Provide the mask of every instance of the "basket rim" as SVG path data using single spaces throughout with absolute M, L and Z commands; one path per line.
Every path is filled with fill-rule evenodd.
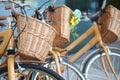
M 64 5 L 56 6 L 55 9 L 62 7 L 64 7 L 68 9 L 72 12 L 73 12 L 69 7 L 63 4 Z
M 36 20 L 38 22 L 48 26 L 49 27 L 53 30 L 56 32 L 54 33 L 57 33 L 56 29 L 49 24 L 41 21 L 37 19 L 30 16 L 26 16 L 29 18 Z M 25 17 L 25 15 L 19 13 L 18 12 L 17 17 L 19 16 L 21 16 Z M 29 20 L 29 19 L 28 18 L 28 20 Z M 18 27 L 19 27 L 19 26 L 18 25 Z

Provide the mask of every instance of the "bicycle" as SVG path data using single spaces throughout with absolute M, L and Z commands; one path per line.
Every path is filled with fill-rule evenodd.
M 80 58 L 78 57 L 80 57 L 92 47 L 96 45 L 96 44 L 99 45 L 98 49 L 89 53 L 85 58 L 81 64 L 80 69 L 81 67 L 82 72 L 84 75 L 86 79 L 95 80 L 100 78 L 100 80 L 102 79 L 109 80 L 107 79 L 115 80 L 119 80 L 119 62 L 117 66 L 113 66 L 115 65 L 114 62 L 118 62 L 119 61 L 120 53 L 119 55 L 120 49 L 118 48 L 114 48 L 106 46 L 104 46 L 100 32 L 98 28 L 98 25 L 94 22 L 92 27 L 89 29 L 81 36 L 68 46 L 66 48 L 62 49 L 58 47 L 55 47 L 53 48 L 54 50 L 59 52 L 61 56 L 64 56 L 75 47 L 88 37 L 88 36 L 93 35 L 95 36 L 81 49 L 71 57 L 69 59 L 70 62 L 74 62 Z M 96 17 L 98 18 L 101 14 L 105 7 L 107 2 L 108 1 L 104 0 L 101 8 L 100 11 L 99 11 L 95 14 L 93 18 L 97 19 L 96 18 Z M 96 66 L 94 65 L 96 62 Z M 92 71 L 94 70 L 95 72 Z
M 60 59 L 60 63 L 63 65 L 67 65 L 68 68 L 69 66 L 71 70 L 72 69 L 75 73 L 76 75 L 76 72 L 79 77 L 80 80 L 82 75 L 73 65 L 69 64 L 68 63 L 68 61 L 66 62 L 63 60 L 59 58 Z M 32 79 L 34 78 L 38 78 L 35 76 L 38 76 L 37 72 L 33 72 L 31 73 L 32 75 Z M 35 62 L 38 64 L 40 62 Z M 32 9 L 36 10 L 33 8 L 32 8 Z M 82 76 L 83 80 L 85 79 L 83 78 Z M 26 5 L 29 6 L 30 6 L 30 5 Z M 30 62 L 29 60 L 28 62 Z M 32 7 L 33 6 L 31 6 L 31 7 Z M 56 59 L 57 59 L 57 58 L 56 57 Z M 53 61 L 52 60 L 52 62 L 53 62 Z M 19 63 L 19 62 L 18 61 L 18 63 Z M 48 63 L 47 62 L 47 64 L 48 64 Z M 37 67 L 38 67 L 38 66 L 37 65 Z M 40 65 L 40 67 L 41 67 L 41 66 Z M 64 78 L 65 78 L 65 77 L 64 76 Z
M 15 46 L 14 31 L 16 28 L 16 21 L 14 16 L 17 16 L 15 15 L 14 15 L 15 9 L 12 7 L 11 6 L 12 10 L 12 16 L 6 17 L 3 18 L 6 19 L 7 19 L 7 24 L 8 28 L 5 30 L 0 32 L 0 38 L 2 41 L 0 45 L 0 57 L 5 57 L 5 61 L 3 61 L 0 65 L 0 79 L 5 80 L 9 79 L 10 80 L 17 80 L 15 79 L 25 80 L 23 79 L 29 80 L 33 79 L 32 75 L 30 75 L 34 72 L 37 72 L 37 74 L 39 77 L 39 79 L 46 80 L 51 80 L 49 79 L 56 80 L 64 80 L 63 78 L 53 71 L 47 68 L 43 67 L 42 63 L 40 64 L 39 65 L 32 62 L 24 62 L 20 61 L 20 62 L 16 60 L 16 50 Z M 7 1 L 11 3 L 15 3 L 16 2 L 11 1 Z M 34 80 L 36 79 L 38 79 L 34 77 Z M 1 19 L 3 19 L 2 17 Z M 24 6 L 25 8 L 25 5 Z
M 60 53 L 62 51 L 61 49 Z M 63 52 L 64 52 L 64 51 L 63 50 Z M 68 64 L 68 63 L 67 62 L 67 64 Z

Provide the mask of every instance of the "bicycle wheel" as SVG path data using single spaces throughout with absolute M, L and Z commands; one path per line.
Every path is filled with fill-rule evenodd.
M 52 80 L 50 79 L 55 80 L 65 80 L 63 78 L 53 71 L 49 69 L 42 66 L 38 66 L 34 64 L 22 64 L 22 63 L 18 65 L 15 65 L 15 72 L 19 72 L 21 75 L 22 76 L 18 77 L 18 80 Z M 3 67 L 5 68 L 0 68 L 0 80 L 8 80 L 7 73 L 7 67 Z M 34 72 L 38 73 L 37 74 L 37 76 L 33 77 L 35 78 L 29 77 L 32 75 L 30 74 Z
M 60 68 L 61 66 L 63 70 L 62 71 L 62 75 L 61 76 L 66 80 L 85 80 L 85 79 L 78 68 L 76 67 L 78 66 L 76 66 L 70 62 L 66 59 L 63 59 L 63 57 L 61 62 L 60 60 Z M 56 71 L 56 66 L 54 61 L 49 64 L 51 64 L 50 67 L 52 69 L 55 71 Z M 65 69 L 65 70 L 64 71 L 64 69 Z
M 102 53 L 98 50 L 96 50 L 96 52 L 88 58 L 85 64 L 84 63 L 83 72 L 85 74 L 85 78 L 89 80 L 97 80 L 95 79 L 99 80 L 116 80 L 110 69 L 108 65 L 105 57 L 105 53 L 103 51 Z M 115 48 L 110 48 L 111 53 L 109 54 L 110 56 L 111 62 L 116 73 L 119 79 L 120 79 L 120 50 Z M 107 77 L 102 67 L 100 59 L 100 55 L 101 53 L 105 61 L 105 65 L 107 70 L 110 77 L 109 79 Z

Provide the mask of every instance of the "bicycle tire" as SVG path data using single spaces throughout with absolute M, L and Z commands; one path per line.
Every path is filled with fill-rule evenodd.
M 60 60 L 60 66 L 63 66 L 67 68 L 64 72 L 60 73 L 63 74 L 61 76 L 66 80 L 85 80 L 84 76 L 82 74 L 78 68 L 77 66 L 76 66 L 72 63 L 67 60 L 68 59 L 63 58 L 61 62 Z M 51 70 L 52 68 L 55 72 L 56 68 L 54 60 L 53 62 L 51 62 L 52 66 Z
M 20 67 L 22 67 L 24 70 L 22 73 L 24 72 L 24 74 L 28 74 L 29 71 L 27 73 L 27 69 L 28 70 L 34 71 L 37 72 L 35 71 L 39 72 L 39 78 L 40 76 L 41 75 L 48 75 L 46 76 L 52 78 L 52 80 L 65 80 L 63 78 L 52 70 L 49 69 L 42 66 L 40 66 L 33 64 L 27 64 L 21 63 L 20 65 L 19 63 Z M 7 80 L 7 67 L 2 67 L 4 68 L 0 68 L 0 79 L 2 80 Z M 26 80 L 24 76 L 23 76 L 18 79 L 20 80 Z M 19 70 L 18 66 L 19 65 L 15 65 L 15 70 Z M 42 80 L 50 80 L 46 78 L 43 79 L 42 77 Z M 24 79 L 20 79 L 23 78 L 24 77 Z M 29 80 L 31 80 L 30 77 Z M 35 80 L 34 78 L 33 80 Z M 40 74 L 40 73 L 41 73 L 42 74 Z M 1 79 L 1 78 L 2 78 L 3 79 Z M 36 78 L 36 80 L 37 80 L 37 79 Z M 40 78 L 40 80 L 41 80 L 41 79 Z
M 86 79 L 91 80 L 97 80 L 95 79 L 100 80 L 108 80 L 107 76 L 106 75 L 103 70 L 102 66 L 101 65 L 100 58 L 99 60 L 100 56 L 101 53 L 104 58 L 106 67 L 108 72 L 110 76 L 109 80 L 116 80 L 109 67 L 106 61 L 105 57 L 105 53 L 104 52 L 100 53 L 102 52 L 99 52 L 99 49 L 97 50 L 88 58 L 84 64 L 83 71 L 82 71 Z M 120 49 L 116 48 L 109 48 L 111 52 L 111 54 L 109 54 L 110 56 L 111 61 L 114 69 L 115 69 L 115 71 L 117 74 L 120 80 L 120 61 L 119 63 L 120 59 Z M 117 64 L 114 63 L 118 62 L 117 63 Z

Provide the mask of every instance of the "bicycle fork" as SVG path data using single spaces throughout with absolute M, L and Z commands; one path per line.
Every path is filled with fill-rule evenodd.
M 104 50 L 107 62 L 110 68 L 116 79 L 117 80 L 119 80 L 117 75 L 113 67 L 110 59 L 109 52 L 106 47 L 102 44 L 100 44 L 100 47 Z M 100 56 L 101 61 L 102 65 L 102 66 L 107 77 L 110 78 L 105 65 L 104 60 L 102 56 Z

